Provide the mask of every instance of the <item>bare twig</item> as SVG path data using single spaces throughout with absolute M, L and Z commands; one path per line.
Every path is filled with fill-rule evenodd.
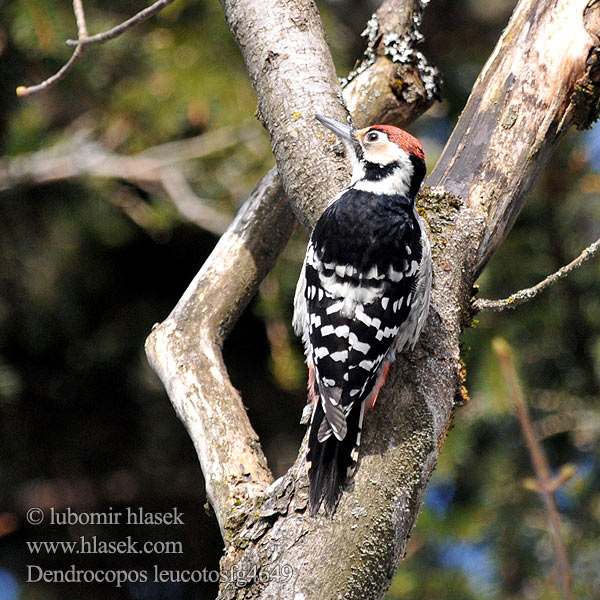
M 132 17 L 119 25 L 112 28 L 104 32 L 90 36 L 86 36 L 77 40 L 70 39 L 65 42 L 69 46 L 75 46 L 80 45 L 84 47 L 104 43 L 117 37 L 137 25 L 148 19 L 163 9 L 175 0 L 158 0 L 157 2 L 137 13 Z
M 568 264 L 562 267 L 556 272 L 550 275 L 536 285 L 532 287 L 521 290 L 504 299 L 497 300 L 479 299 L 473 302 L 473 308 L 477 311 L 501 311 L 505 309 L 512 309 L 519 305 L 531 300 L 544 290 L 566 276 L 570 272 L 580 266 L 587 260 L 596 254 L 600 248 L 600 238 L 582 251 L 579 256 Z
M 526 481 L 526 487 L 536 492 L 541 496 L 544 503 L 548 523 L 552 536 L 556 554 L 556 563 L 563 587 L 566 600 L 575 600 L 573 588 L 572 571 L 560 529 L 560 517 L 556 503 L 555 492 L 561 485 L 573 475 L 574 469 L 572 465 L 565 465 L 556 477 L 552 475 L 546 454 L 536 435 L 519 381 L 510 346 L 504 338 L 496 338 L 493 342 L 493 348 L 499 360 L 508 392 L 514 403 L 515 409 L 536 476 L 535 482 Z
M 146 20 L 173 2 L 175 0 L 159 0 L 149 7 L 139 12 L 128 20 L 109 30 L 93 36 L 88 36 L 87 26 L 83 8 L 82 0 L 73 0 L 73 7 L 78 29 L 78 36 L 77 40 L 70 39 L 66 41 L 67 46 L 76 47 L 68 62 L 56 73 L 39 84 L 32 86 L 19 86 L 16 91 L 17 95 L 22 97 L 38 93 L 59 82 L 67 75 L 88 47 L 108 41 L 115 38 L 136 25 Z
M 73 0 L 73 8 L 76 19 L 78 30 L 78 39 L 73 45 L 75 46 L 88 36 L 87 25 L 83 7 L 82 0 Z
M 83 53 L 83 49 L 79 46 L 77 46 L 68 62 L 56 73 L 39 84 L 32 86 L 21 86 L 17 87 L 16 92 L 19 97 L 23 97 L 40 92 L 57 83 L 66 77 L 66 76 Z

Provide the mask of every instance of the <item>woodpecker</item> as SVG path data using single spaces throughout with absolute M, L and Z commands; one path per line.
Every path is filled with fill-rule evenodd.
M 308 446 L 309 494 L 310 514 L 315 515 L 322 503 L 328 516 L 335 514 L 341 494 L 356 469 L 365 409 L 372 409 L 397 351 L 414 347 L 424 325 L 429 307 L 432 276 L 430 244 L 415 206 L 415 197 L 422 184 L 426 171 L 424 150 L 420 142 L 410 134 L 393 126 L 377 125 L 357 130 L 327 117 L 316 115 L 318 121 L 342 139 L 352 162 L 353 172 L 349 186 L 334 197 L 318 221 L 310 238 L 295 294 L 293 324 L 295 332 L 302 338 L 309 372 L 308 386 L 311 415 Z

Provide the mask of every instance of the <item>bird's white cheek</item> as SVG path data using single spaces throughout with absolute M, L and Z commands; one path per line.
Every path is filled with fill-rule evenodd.
M 366 149 L 365 150 L 364 155 L 365 159 L 376 164 L 385 165 L 398 161 L 404 162 L 407 158 L 406 153 L 399 148 L 395 144 L 387 143 L 380 143 Z

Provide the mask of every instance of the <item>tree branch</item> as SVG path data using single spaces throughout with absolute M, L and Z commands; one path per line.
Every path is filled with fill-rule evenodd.
M 512 309 L 520 305 L 533 299 L 540 293 L 561 279 L 565 277 L 572 271 L 580 266 L 586 261 L 597 253 L 600 248 L 600 238 L 582 251 L 579 256 L 572 261 L 534 286 L 519 291 L 512 294 L 507 298 L 498 300 L 480 299 L 475 300 L 472 305 L 475 311 L 501 311 L 505 309 Z
M 244 126 L 240 128 L 224 128 L 183 140 L 161 144 L 134 155 L 121 155 L 108 151 L 100 142 L 90 139 L 88 130 L 79 130 L 49 149 L 8 159 L 0 159 L 0 192 L 20 185 L 37 184 L 85 176 L 106 178 L 161 185 L 181 216 L 204 229 L 219 236 L 225 232 L 231 221 L 231 216 L 220 212 L 211 206 L 210 201 L 197 196 L 186 179 L 180 163 L 194 159 L 203 158 L 256 138 L 261 132 L 254 126 Z M 139 211 L 125 210 L 137 223 L 144 227 Z M 132 207 L 131 202 L 120 205 L 125 209 Z
M 199 198 L 194 192 L 181 170 L 173 167 L 162 168 L 159 175 L 161 184 L 182 216 L 186 219 L 205 230 L 220 236 L 226 231 L 231 219 L 227 216 L 212 208 L 207 200 Z
M 78 29 L 78 36 L 77 40 L 68 39 L 66 45 L 76 48 L 68 62 L 55 74 L 39 84 L 32 86 L 19 86 L 16 91 L 17 95 L 22 97 L 38 93 L 59 82 L 71 71 L 74 65 L 89 47 L 96 44 L 100 44 L 115 38 L 136 25 L 146 20 L 173 2 L 175 0 L 159 0 L 153 4 L 119 25 L 109 30 L 90 37 L 88 36 L 87 25 L 82 3 L 82 0 L 73 0 L 73 7 Z
M 555 492 L 574 472 L 572 465 L 566 465 L 557 478 L 553 477 L 550 468 L 547 457 L 542 446 L 537 438 L 518 378 L 511 349 L 507 341 L 502 338 L 496 338 L 492 343 L 494 351 L 498 357 L 509 395 L 512 399 L 534 470 L 536 474 L 535 485 L 528 486 L 542 497 L 549 526 L 555 548 L 557 567 L 564 591 L 566 600 L 575 600 L 573 586 L 572 571 L 560 529 L 560 517 L 556 503 Z
M 374 13 L 362 35 L 368 39 L 362 63 L 342 81 L 344 99 L 357 127 L 364 127 L 371 124 L 371 114 L 381 115 L 381 120 L 387 123 L 407 122 L 416 104 L 426 110 L 440 95 L 441 75 L 415 47 L 424 39 L 419 30 L 426 2 L 407 2 L 400 0 L 388 0 Z
M 50 148 L 12 158 L 0 159 L 0 191 L 5 191 L 20 185 L 38 184 L 82 176 L 114 178 L 145 182 L 161 182 L 162 170 L 174 167 L 185 161 L 207 157 L 242 144 L 259 136 L 261 132 L 254 126 L 243 126 L 239 128 L 227 127 L 183 140 L 158 145 L 134 155 L 123 155 L 111 152 L 98 141 L 90 139 L 89 131 L 83 130 L 79 131 Z
M 328 201 L 341 186 L 348 169 L 342 151 L 332 157 L 330 149 L 342 146 L 334 141 L 323 143 L 324 139 L 332 139 L 314 118 L 315 113 L 327 114 L 341 121 L 345 121 L 347 114 L 339 102 L 337 78 L 316 7 L 312 1 L 268 0 L 257 2 L 246 0 L 221 0 L 226 20 L 242 53 L 252 84 L 257 94 L 258 112 L 269 135 L 279 174 L 293 211 L 304 226 L 311 230 Z
M 272 481 L 258 439 L 251 426 L 239 395 L 229 381 L 221 353 L 222 343 L 236 317 L 247 304 L 289 237 L 294 226 L 294 219 L 280 190 L 275 170 L 271 170 L 246 202 L 168 318 L 154 328 L 146 343 L 146 353 L 153 368 L 160 375 L 178 415 L 185 425 L 195 445 L 205 477 L 207 493 L 225 537 L 224 523 L 230 507 L 262 492 Z M 268 217 L 276 217 L 278 224 L 275 228 Z
M 475 276 L 479 274 L 504 240 L 517 217 L 539 172 L 558 141 L 572 123 L 582 128 L 589 125 L 590 115 L 578 106 L 584 89 L 590 104 L 598 91 L 595 82 L 598 71 L 596 47 L 590 41 L 597 41 L 598 21 L 598 4 L 584 0 L 570 0 L 563 6 L 571 6 L 570 12 L 559 10 L 556 0 L 542 5 L 520 0 L 490 59 L 479 76 L 459 121 L 450 138 L 428 183 L 466 200 L 466 206 L 484 215 L 487 226 L 477 248 L 478 255 Z M 554 37 L 530 39 L 527 29 L 531 27 L 547 30 Z M 547 23 L 548 14 L 556 14 L 559 22 Z M 551 64 L 560 71 L 551 72 L 542 66 Z M 502 67 L 502 76 L 494 69 L 494 65 Z M 573 31 L 580 31 L 580 38 L 573 37 Z

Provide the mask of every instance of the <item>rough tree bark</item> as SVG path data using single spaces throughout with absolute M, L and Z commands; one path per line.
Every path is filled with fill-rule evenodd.
M 600 28 L 600 8 L 595 0 L 521 0 L 475 85 L 465 109 L 418 203 L 429 224 L 434 256 L 435 287 L 431 315 L 418 349 L 397 359 L 381 398 L 366 422 L 361 461 L 352 492 L 344 494 L 334 520 L 306 516 L 307 488 L 304 447 L 290 472 L 273 484 L 256 438 L 237 395 L 227 379 L 220 352 L 222 339 L 289 235 L 293 223 L 282 195 L 260 188 L 249 201 L 169 318 L 154 329 L 147 342 L 147 352 L 196 446 L 207 481 L 207 491 L 226 541 L 220 598 L 357 599 L 381 598 L 402 557 L 456 405 L 466 399 L 459 350 L 460 333 L 470 320 L 473 283 L 510 230 L 546 157 L 571 124 L 585 127 L 598 111 L 597 33 Z M 303 223 L 312 226 L 326 199 L 341 186 L 349 171 L 336 145 L 322 137 L 310 117 L 318 111 L 343 119 L 330 60 L 313 2 L 223 1 L 226 16 L 245 56 L 259 99 L 260 112 L 272 138 L 278 169 L 291 204 Z M 265 215 L 276 214 L 279 226 Z

